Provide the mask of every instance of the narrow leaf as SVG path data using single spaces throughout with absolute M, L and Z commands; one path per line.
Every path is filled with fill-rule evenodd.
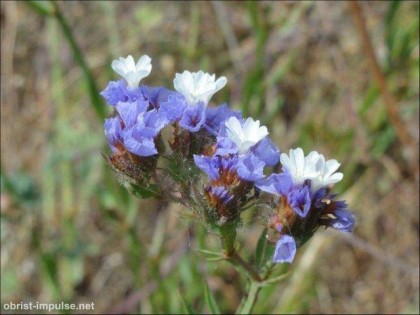
M 27 5 L 33 9 L 38 13 L 45 16 L 50 16 L 54 14 L 54 9 L 51 3 L 46 1 L 39 1 L 31 0 L 25 2 Z
M 274 251 L 274 246 L 268 242 L 266 235 L 267 235 L 267 229 L 264 229 L 261 234 L 256 247 L 255 256 L 256 262 L 258 269 L 260 269 L 269 261 L 271 261 Z
M 256 248 L 256 252 L 255 256 L 258 269 L 259 268 L 260 268 L 264 261 L 263 257 L 265 256 L 266 248 L 267 244 L 267 240 L 266 236 L 267 232 L 267 228 L 265 228 L 262 232 L 258 240 Z
M 182 295 L 180 291 L 178 289 L 179 298 L 181 299 L 184 309 L 184 310 L 186 313 L 187 314 L 196 314 L 192 308 L 185 300 Z
M 221 313 L 213 295 L 206 282 L 204 282 L 204 291 L 206 304 L 207 304 L 212 314 L 219 314 Z

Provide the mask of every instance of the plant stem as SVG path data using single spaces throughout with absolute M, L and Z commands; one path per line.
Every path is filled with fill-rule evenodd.
M 389 119 L 402 143 L 408 146 L 415 144 L 415 142 L 404 126 L 404 122 L 400 119 L 397 106 L 397 102 L 393 94 L 391 94 L 387 86 L 385 77 L 381 69 L 373 48 L 367 29 L 361 6 L 357 1 L 348 1 L 349 6 L 362 40 L 366 55 L 369 61 L 369 65 L 373 74 L 387 109 Z
M 228 259 L 238 264 L 248 275 L 252 280 L 252 282 L 261 282 L 262 280 L 261 276 L 253 269 L 251 265 L 244 260 L 235 250 L 231 255 L 232 256 L 228 256 Z
M 235 244 L 236 234 L 236 230 L 235 226 L 231 225 L 224 225 L 219 228 L 220 235 L 221 237 L 222 247 L 225 253 L 225 255 L 229 260 L 235 251 L 234 242 Z
M 242 303 L 238 310 L 237 309 L 236 314 L 251 314 L 251 312 L 258 298 L 258 295 L 261 289 L 261 287 L 258 282 L 251 281 L 250 286 L 249 292 L 246 299 L 244 303 Z
M 219 228 L 221 237 L 222 245 L 224 252 L 225 258 L 232 263 L 241 267 L 248 275 L 253 281 L 261 283 L 262 279 L 258 273 L 253 269 L 251 265 L 244 260 L 235 250 L 234 244 L 236 237 L 236 229 L 234 225 L 224 225 Z
M 64 35 L 71 47 L 73 54 L 74 58 L 81 68 L 87 82 L 89 95 L 91 99 L 91 102 L 97 115 L 100 119 L 104 119 L 106 116 L 106 111 L 101 99 L 99 95 L 99 92 L 92 74 L 84 58 L 81 50 L 76 41 L 72 31 L 66 19 L 62 13 L 57 2 L 55 1 L 49 2 L 53 5 L 54 9 L 54 15 L 60 26 L 62 30 Z

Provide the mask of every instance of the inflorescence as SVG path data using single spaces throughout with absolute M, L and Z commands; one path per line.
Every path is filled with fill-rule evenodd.
M 121 181 L 140 197 L 161 196 L 181 203 L 193 210 L 204 223 L 213 228 L 229 226 L 235 229 L 240 225 L 240 214 L 264 196 L 270 198 L 267 226 L 277 236 L 273 261 L 279 263 L 293 261 L 297 248 L 307 241 L 320 226 L 330 227 L 345 232 L 352 232 L 356 220 L 344 201 L 336 200 L 337 195 L 331 192 L 332 185 L 344 178 L 342 173 L 336 172 L 340 165 L 336 160 L 325 160 L 324 156 L 314 150 L 305 156 L 301 148 L 291 149 L 288 155 L 280 151 L 270 138 L 267 128 L 251 118 L 244 118 L 240 112 L 231 110 L 226 104 L 210 108 L 209 103 L 212 96 L 226 85 L 227 81 L 225 77 L 218 78 L 202 71 L 177 73 L 173 81 L 175 91 L 160 87 L 153 87 L 140 84 L 141 80 L 148 76 L 152 69 L 151 58 L 145 55 L 135 63 L 132 55 L 112 61 L 112 69 L 123 78 L 118 81 L 111 81 L 101 94 L 115 110 L 114 116 L 105 120 L 105 134 L 112 152 L 107 158 L 108 162 L 117 173 Z M 281 172 L 266 176 L 263 171 L 278 164 L 282 165 Z M 203 181 L 202 173 L 207 175 Z

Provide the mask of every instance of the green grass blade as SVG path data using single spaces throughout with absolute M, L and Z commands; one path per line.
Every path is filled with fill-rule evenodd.
M 211 314 L 219 314 L 221 313 L 219 308 L 213 295 L 206 282 L 204 282 L 204 290 L 205 300 L 208 307 L 211 312 Z

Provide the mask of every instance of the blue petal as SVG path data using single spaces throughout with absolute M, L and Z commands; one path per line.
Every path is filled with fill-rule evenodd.
M 339 210 L 335 210 L 334 215 L 337 219 L 332 220 L 331 225 L 332 228 L 345 232 L 352 232 L 354 228 L 355 222 L 355 218 L 352 212 L 342 209 L 337 209 Z
M 259 159 L 253 155 L 249 154 L 244 157 L 239 159 L 237 166 L 237 172 L 240 178 L 247 181 L 255 181 L 264 177 L 263 170 L 265 165 L 264 162 Z
M 120 121 L 118 117 L 115 117 L 111 118 L 105 119 L 104 126 L 105 135 L 111 148 L 114 152 L 117 151 L 116 144 L 122 142 L 121 130 L 121 126 Z
M 155 110 L 150 110 L 152 111 L 145 112 L 144 115 L 143 119 L 143 123 L 145 127 L 154 129 L 155 133 L 156 136 L 160 130 L 165 126 L 167 122 L 166 118 L 161 115 Z
M 162 116 L 166 117 L 169 122 L 171 123 L 176 121 L 180 119 L 182 116 L 187 106 L 186 102 L 185 97 L 180 94 L 176 93 L 170 94 L 167 100 L 160 103 L 159 112 Z
M 310 209 L 311 205 L 311 199 L 310 190 L 308 186 L 304 185 L 303 186 L 299 186 L 295 187 L 287 194 L 287 198 L 290 206 L 291 206 L 295 213 L 299 215 L 301 217 L 306 217 Z
M 125 93 L 126 88 L 123 82 L 123 80 L 118 80 L 120 81 L 111 81 L 107 86 L 100 94 L 105 99 L 107 103 L 113 106 L 117 105 L 118 102 L 123 102 L 127 100 Z
M 282 173 L 280 174 L 273 174 L 266 178 L 258 181 L 254 184 L 260 189 L 268 193 L 279 195 L 286 195 L 292 187 L 293 183 L 291 176 L 287 173 Z
M 209 133 L 215 136 L 218 132 L 222 123 L 227 119 L 233 116 L 237 117 L 238 119 L 242 119 L 242 114 L 238 111 L 234 111 L 228 108 L 228 105 L 225 103 L 217 107 L 213 108 L 208 107 L 206 110 L 206 120 L 204 126 Z
M 159 108 L 161 103 L 166 102 L 171 95 L 177 94 L 177 93 L 163 87 L 152 87 L 143 85 L 139 87 L 141 91 L 144 96 L 153 108 Z
M 116 105 L 116 109 L 125 126 L 123 127 L 125 128 L 129 128 L 135 125 L 138 115 L 146 111 L 148 107 L 148 102 L 143 100 L 136 100 L 138 101 L 130 102 L 120 102 Z
M 277 263 L 281 263 L 286 262 L 291 263 L 293 260 L 296 253 L 296 245 L 295 241 L 292 236 L 286 235 L 282 235 L 280 239 L 278 240 L 276 244 L 275 251 L 273 259 L 273 262 Z
M 145 98 L 142 92 L 141 88 L 127 88 L 126 82 L 122 79 L 118 81 L 111 81 L 105 89 L 100 93 L 110 105 L 115 106 L 120 102 L 128 102 L 128 101 L 132 102 L 138 100 L 144 100 Z
M 238 153 L 238 148 L 237 144 L 233 142 L 229 139 L 226 137 L 218 137 L 217 140 L 217 145 L 216 149 L 215 154 L 220 155 L 234 154 Z
M 194 155 L 194 161 L 197 167 L 199 168 L 204 172 L 211 178 L 209 179 L 215 180 L 219 178 L 219 164 L 217 160 L 217 159 L 205 156 Z
M 225 205 L 232 201 L 234 197 L 222 186 L 210 186 L 206 188 L 206 191 L 210 194 L 216 197 L 220 202 L 220 203 Z
M 155 145 L 153 138 L 142 138 L 140 141 L 128 135 L 124 138 L 124 144 L 127 150 L 137 155 L 142 156 L 149 156 L 154 155 L 158 153 L 156 148 Z
M 195 106 L 191 106 L 186 108 L 180 121 L 180 126 L 187 130 L 191 132 L 196 132 L 200 129 L 203 124 L 205 120 L 205 107 L 203 103 L 199 103 L 199 104 Z
M 259 158 L 265 162 L 267 166 L 272 166 L 276 165 L 279 161 L 280 153 L 280 151 L 274 143 L 267 137 L 263 139 L 258 143 L 251 149 L 254 154 Z

